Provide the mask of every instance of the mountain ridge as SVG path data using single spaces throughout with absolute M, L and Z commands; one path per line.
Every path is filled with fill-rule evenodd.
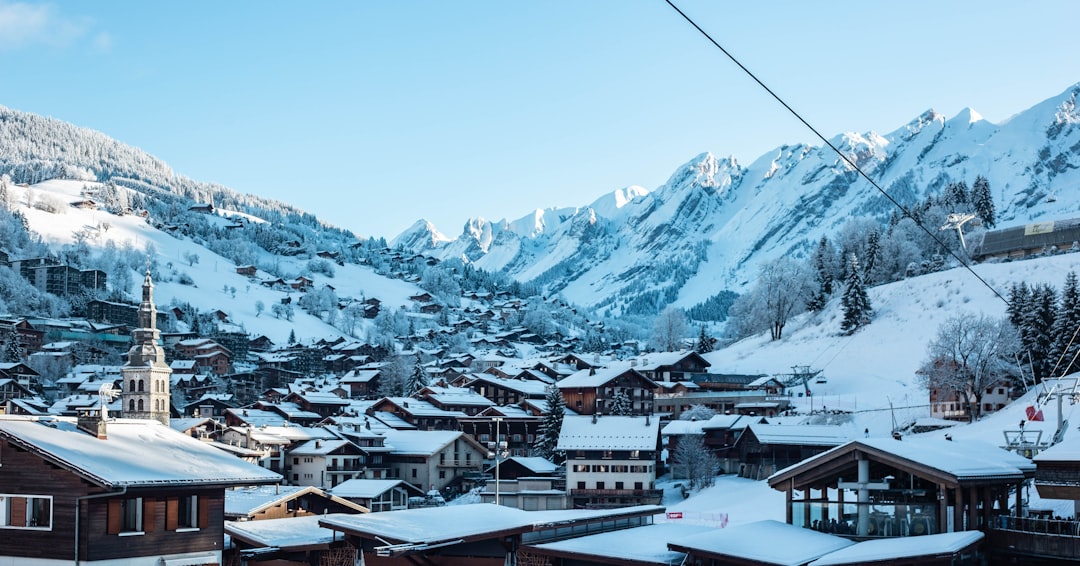
M 668 304 L 687 308 L 723 290 L 742 292 L 752 283 L 757 266 L 779 256 L 805 257 L 820 237 L 836 234 L 851 218 L 871 218 L 883 223 L 900 212 L 827 146 L 782 145 L 744 165 L 734 158 L 702 153 L 676 168 L 667 182 L 628 201 L 614 215 L 587 205 L 553 223 L 549 215 L 542 231 L 530 233 L 506 229 L 516 222 L 478 220 L 488 231 L 465 231 L 448 242 L 407 248 L 442 258 L 461 258 L 487 270 L 503 271 L 521 282 L 534 282 L 576 304 L 602 309 L 608 316 L 635 312 L 635 303 L 654 301 L 657 311 Z M 997 125 L 987 121 L 973 109 L 965 108 L 949 119 L 931 108 L 888 134 L 844 132 L 829 140 L 900 203 L 909 208 L 952 182 L 971 183 L 977 174 L 987 176 L 992 186 L 1000 224 L 1005 225 L 1080 214 L 1076 199 L 1047 199 L 1080 185 L 1080 134 L 1074 126 L 1080 119 L 1076 103 L 1080 82 Z M 429 242 L 406 231 L 391 243 Z M 584 209 L 592 210 L 586 222 L 581 216 Z M 672 273 L 655 273 L 665 267 Z

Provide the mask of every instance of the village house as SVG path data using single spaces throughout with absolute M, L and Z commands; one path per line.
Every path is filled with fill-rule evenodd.
M 153 420 L 107 419 L 97 407 L 84 411 L 78 419 L 0 417 L 0 498 L 4 499 L 3 529 L 10 533 L 0 551 L 0 563 L 44 563 L 117 564 L 153 566 L 180 564 L 222 564 L 224 490 L 229 486 L 279 483 L 281 476 L 245 462 Z
M 628 363 L 620 362 L 607 367 L 580 370 L 557 383 L 567 408 L 584 415 L 597 414 L 611 414 L 620 398 L 628 404 L 628 413 L 634 415 L 644 415 L 653 413 L 653 399 L 657 384 L 639 372 Z
M 328 491 L 332 494 L 366 508 L 371 512 L 378 512 L 402 510 L 407 509 L 409 498 L 414 497 L 422 497 L 425 493 L 411 484 L 402 480 L 384 479 L 363 479 L 358 478 L 347 480 Z
M 602 508 L 649 504 L 656 505 L 662 500 L 663 491 L 655 488 L 658 467 L 662 465 L 660 459 L 661 449 L 658 419 L 647 416 L 581 416 L 569 415 L 564 418 L 557 449 L 566 454 L 566 483 L 569 501 L 568 508 Z
M 478 474 L 482 469 L 489 450 L 460 431 L 424 431 L 388 430 L 384 434 L 388 445 L 394 449 L 386 455 L 392 479 L 402 479 L 422 489 L 441 490 L 450 486 L 460 486 L 468 474 Z

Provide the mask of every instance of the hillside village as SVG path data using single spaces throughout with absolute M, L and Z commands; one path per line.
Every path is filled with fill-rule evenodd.
M 440 564 L 465 555 L 470 563 L 502 562 L 509 553 L 522 563 L 615 563 L 632 558 L 658 564 L 685 559 L 703 563 L 862 563 L 868 556 L 903 562 L 917 556 L 935 563 L 973 563 L 1002 552 L 999 541 L 1045 553 L 1040 537 L 1074 528 L 1071 518 L 1016 515 L 1030 480 L 1052 498 L 1071 499 L 1075 460 L 1069 444 L 1027 439 L 1021 426 L 1013 454 L 978 439 L 918 438 L 920 432 L 950 429 L 969 416 L 954 402 L 937 418 L 920 418 L 893 436 L 862 434 L 843 408 L 813 407 L 810 390 L 828 383 L 819 372 L 797 367 L 783 374 L 724 372 L 709 342 L 687 341 L 682 351 L 648 351 L 631 341 L 605 353 L 577 355 L 573 338 L 537 335 L 499 322 L 526 302 L 513 296 L 468 292 L 466 308 L 423 309 L 434 302 L 428 293 L 410 295 L 416 314 L 460 321 L 445 332 L 472 326 L 476 354 L 414 348 L 394 357 L 378 346 L 342 337 L 277 345 L 268 336 L 230 332 L 227 313 L 215 313 L 210 333 L 159 329 L 186 314 L 155 305 L 153 277 L 145 273 L 138 305 L 111 304 L 101 319 L 4 319 L 5 350 L 20 357 L 1 365 L 5 414 L 0 420 L 0 456 L 5 464 L 1 491 L 14 495 L 9 500 L 4 524 L 28 535 L 8 553 L 44 559 L 72 554 L 87 562 L 141 557 L 167 564 L 351 564 L 360 556 L 373 563 L 410 563 L 419 557 Z M 689 496 L 713 481 L 716 473 L 764 484 L 786 494 L 786 519 L 706 526 L 678 522 L 682 511 L 665 513 L 670 487 Z M 766 555 L 735 542 L 774 536 L 806 541 L 793 555 Z M 1016 396 L 1012 391 L 988 391 L 986 412 L 1002 410 Z M 694 471 L 685 446 L 699 443 L 707 456 L 704 475 Z M 50 379 L 33 368 L 71 368 L 60 379 Z M 550 439 L 552 406 L 562 415 L 558 435 Z M 300 280 L 283 283 L 298 293 L 310 292 L 310 283 Z M 77 522 L 74 548 L 66 523 Z M 918 535 L 913 544 L 886 543 Z M 494 540 L 503 540 L 506 550 L 492 550 Z
M 874 308 L 849 329 L 839 292 L 823 293 L 816 307 L 782 322 L 785 334 L 762 332 L 759 312 L 743 311 L 744 333 L 719 335 L 733 298 L 709 288 L 709 315 L 665 333 L 663 323 L 675 290 L 652 286 L 649 278 L 690 277 L 670 264 L 619 280 L 633 287 L 633 298 L 605 297 L 607 317 L 568 302 L 558 291 L 594 264 L 574 256 L 526 283 L 461 259 L 353 236 L 290 207 L 174 176 L 163 164 L 149 172 L 130 169 L 133 150 L 93 138 L 100 164 L 75 166 L 57 160 L 25 162 L 2 177 L 0 369 L 0 560 L 13 563 L 349 565 L 358 564 L 930 564 L 1045 563 L 1079 557 L 1077 434 L 1067 434 L 1077 379 L 1049 365 L 1051 341 L 1073 347 L 1063 326 L 1044 325 L 1045 348 L 1014 375 L 959 388 L 934 387 L 925 371 L 952 363 L 925 357 L 935 332 L 958 314 L 1013 315 L 997 293 L 1028 289 L 1051 312 L 1063 280 L 1062 306 L 1080 265 L 1077 222 L 1068 218 L 968 231 L 983 287 L 946 259 L 909 248 L 865 294 Z M 875 231 L 846 230 L 835 242 L 867 253 Z M 947 204 L 927 194 L 923 212 L 936 219 Z M 585 239 L 566 247 L 597 252 Z

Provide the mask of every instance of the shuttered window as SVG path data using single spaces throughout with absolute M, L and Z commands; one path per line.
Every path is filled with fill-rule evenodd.
M 15 494 L 0 494 L 0 528 L 20 528 L 46 530 L 52 530 L 52 516 L 53 502 L 51 496 L 42 496 Z

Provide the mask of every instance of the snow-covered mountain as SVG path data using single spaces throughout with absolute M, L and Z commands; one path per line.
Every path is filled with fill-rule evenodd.
M 420 222 L 391 242 L 440 258 L 463 258 L 486 270 L 503 271 L 524 282 L 534 282 L 576 304 L 600 309 L 602 314 L 642 312 L 641 305 L 690 307 L 724 290 L 741 291 L 755 278 L 757 265 L 782 255 L 804 256 L 823 235 L 832 237 L 852 218 L 868 217 L 883 221 L 899 210 L 826 146 L 783 145 L 747 165 L 705 152 L 677 169 L 665 184 L 649 192 L 639 187 L 625 188 L 580 208 L 538 210 L 515 221 L 470 220 L 460 235 L 449 241 L 427 223 Z M 829 140 L 905 208 L 937 193 L 949 182 L 971 183 L 978 174 L 990 181 L 1000 226 L 1076 216 L 1080 206 L 1076 188 L 1080 185 L 1079 83 L 998 125 L 990 123 L 968 108 L 950 119 L 930 110 L 887 135 L 846 133 Z

